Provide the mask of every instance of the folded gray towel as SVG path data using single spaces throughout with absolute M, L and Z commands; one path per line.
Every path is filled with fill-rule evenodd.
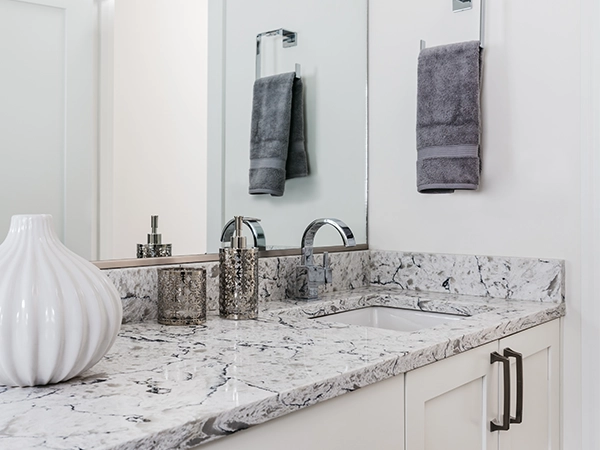
M 304 141 L 303 94 L 303 83 L 293 72 L 257 79 L 254 85 L 254 91 L 251 128 L 249 186 L 249 194 L 270 194 L 274 196 L 283 196 L 286 179 L 308 176 L 307 158 Z
M 423 49 L 419 55 L 418 70 L 417 115 L 417 188 L 420 193 L 452 193 L 455 189 L 474 190 L 478 188 L 480 173 L 479 145 L 480 141 L 480 79 L 481 53 L 478 41 L 465 42 Z

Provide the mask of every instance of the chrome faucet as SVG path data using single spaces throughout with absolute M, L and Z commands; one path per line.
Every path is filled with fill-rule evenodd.
M 351 230 L 345 223 L 338 219 L 328 218 L 323 218 L 315 220 L 307 226 L 302 237 L 301 245 L 302 249 L 301 264 L 296 269 L 296 279 L 295 294 L 297 299 L 302 299 L 309 300 L 318 298 L 318 286 L 331 283 L 332 281 L 332 271 L 330 266 L 328 253 L 324 251 L 323 258 L 323 266 L 314 266 L 313 250 L 314 240 L 317 231 L 323 226 L 328 224 L 334 227 L 339 233 L 346 247 L 352 247 L 356 245 L 355 239 Z
M 247 217 L 243 217 L 243 221 L 250 229 L 253 237 L 254 243 L 254 247 L 257 247 L 260 251 L 266 250 L 266 239 L 264 231 L 260 223 L 260 219 L 253 218 Z M 224 227 L 222 232 L 221 239 L 221 243 L 229 243 L 233 235 L 235 228 L 235 219 L 231 219 Z

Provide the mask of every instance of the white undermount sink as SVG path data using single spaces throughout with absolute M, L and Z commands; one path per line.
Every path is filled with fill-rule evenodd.
M 325 321 L 379 328 L 392 330 L 409 332 L 431 327 L 450 322 L 463 320 L 466 316 L 434 312 L 427 312 L 389 307 L 379 306 L 371 306 L 322 316 L 314 318 Z

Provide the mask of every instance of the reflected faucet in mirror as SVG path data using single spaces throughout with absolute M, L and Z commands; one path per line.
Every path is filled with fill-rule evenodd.
M 345 247 L 352 247 L 356 245 L 354 235 L 351 229 L 341 220 L 332 218 L 322 218 L 315 220 L 308 225 L 303 234 L 301 243 L 302 253 L 300 266 L 296 267 L 296 290 L 295 294 L 297 299 L 311 300 L 318 298 L 318 286 L 332 283 L 332 271 L 329 262 L 328 252 L 323 253 L 323 266 L 315 266 L 313 254 L 315 235 L 320 228 L 325 225 L 331 225 L 337 230 L 342 238 Z
M 247 225 L 251 231 L 254 242 L 254 246 L 260 251 L 266 250 L 266 239 L 264 230 L 260 224 L 260 219 L 248 217 L 243 217 L 243 223 Z M 235 219 L 231 219 L 223 228 L 220 240 L 222 244 L 230 243 L 230 242 L 235 230 Z

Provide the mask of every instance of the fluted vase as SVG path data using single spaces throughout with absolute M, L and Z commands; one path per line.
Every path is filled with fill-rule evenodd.
M 122 321 L 122 304 L 117 290 L 107 277 L 94 265 L 72 252 L 63 245 L 55 233 L 50 215 L 20 215 L 12 217 L 9 233 L 0 247 L 0 384 L 11 386 L 35 386 L 61 382 L 76 376 L 96 364 L 106 353 L 114 343 Z

